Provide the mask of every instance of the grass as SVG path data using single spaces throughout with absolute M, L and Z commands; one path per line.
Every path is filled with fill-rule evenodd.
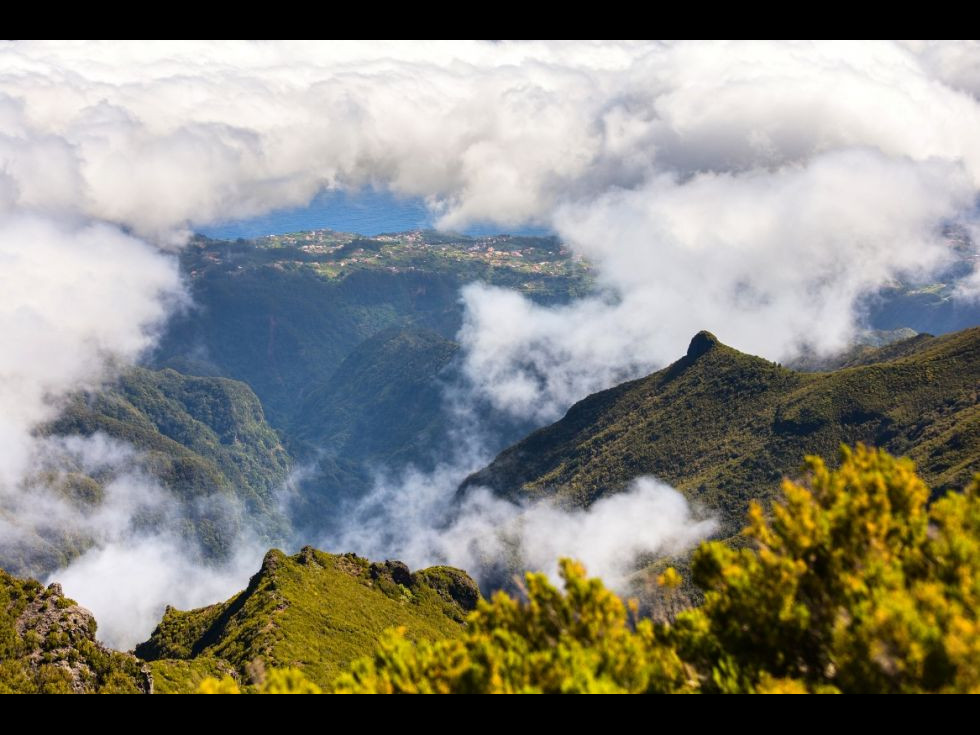
M 136 648 L 137 655 L 153 662 L 153 670 L 165 678 L 167 690 L 192 691 L 208 671 L 233 671 L 237 677 L 247 682 L 254 666 L 297 667 L 315 683 L 325 687 L 351 661 L 372 652 L 384 630 L 403 626 L 409 639 L 438 639 L 460 635 L 465 612 L 474 606 L 479 594 L 474 582 L 462 571 L 441 567 L 411 574 L 399 563 L 374 564 L 353 555 L 332 555 L 307 547 L 292 557 L 274 549 L 265 556 L 261 570 L 251 579 L 247 588 L 227 602 L 191 611 L 179 611 L 169 607 L 150 639 Z

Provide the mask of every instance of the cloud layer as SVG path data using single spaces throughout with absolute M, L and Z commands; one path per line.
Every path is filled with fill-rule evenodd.
M 175 227 L 243 216 L 308 201 L 319 188 L 376 184 L 406 195 L 426 197 L 449 227 L 482 219 L 508 225 L 534 221 L 549 224 L 557 204 L 586 201 L 618 188 L 635 189 L 661 173 L 738 172 L 799 164 L 827 151 L 864 147 L 916 162 L 938 159 L 961 165 L 974 185 L 980 180 L 980 143 L 974 133 L 980 114 L 974 93 L 980 84 L 976 44 L 796 43 L 561 44 L 527 43 L 276 43 L 184 44 L 110 43 L 9 43 L 0 48 L 0 146 L 8 205 L 78 213 L 127 225 L 144 234 L 170 233 Z

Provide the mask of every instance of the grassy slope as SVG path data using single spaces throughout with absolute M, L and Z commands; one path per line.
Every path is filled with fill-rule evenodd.
M 272 666 L 296 666 L 319 684 L 327 684 L 353 659 L 373 652 L 382 631 L 404 625 L 410 638 L 444 638 L 459 634 L 465 612 L 475 605 L 476 586 L 464 573 L 448 568 L 435 568 L 411 574 L 399 564 L 375 565 L 353 555 L 334 556 L 308 547 L 290 558 L 275 549 L 266 555 L 262 567 L 243 592 L 224 603 L 186 612 L 168 608 L 162 621 L 147 642 L 137 647 L 136 654 L 150 661 L 160 691 L 189 691 L 210 671 L 233 671 L 247 681 L 249 668 L 257 658 Z
M 783 476 L 798 471 L 803 454 L 817 453 L 833 461 L 840 443 L 867 442 L 916 459 L 925 479 L 938 490 L 959 486 L 980 466 L 980 410 L 977 405 L 980 364 L 980 327 L 938 338 L 916 337 L 911 347 L 886 346 L 881 357 L 896 359 L 825 373 L 798 373 L 722 345 L 708 333 L 700 333 L 692 342 L 688 355 L 664 370 L 591 396 L 572 407 L 561 421 L 536 432 L 499 455 L 492 464 L 467 480 L 463 487 L 483 484 L 508 497 L 555 496 L 569 505 L 589 505 L 603 495 L 621 490 L 635 476 L 652 473 L 720 514 L 724 531 L 731 534 L 740 528 L 749 499 L 771 497 Z

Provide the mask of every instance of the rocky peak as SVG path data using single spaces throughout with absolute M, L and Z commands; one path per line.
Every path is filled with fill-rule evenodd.
M 383 564 L 379 563 L 372 563 L 369 569 L 372 580 L 386 579 L 409 588 L 412 584 L 412 575 L 407 565 L 400 561 L 387 560 Z
M 692 360 L 698 358 L 720 344 L 718 340 L 711 332 L 705 331 L 700 331 L 692 338 L 687 351 L 687 357 Z

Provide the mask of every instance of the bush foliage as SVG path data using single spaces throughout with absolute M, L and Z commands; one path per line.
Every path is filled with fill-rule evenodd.
M 372 657 L 359 660 L 335 682 L 337 692 L 978 692 L 980 684 L 980 476 L 963 493 L 950 493 L 929 505 L 930 492 L 909 461 L 862 447 L 843 450 L 840 469 L 830 471 L 818 457 L 807 458 L 808 478 L 804 484 L 784 481 L 781 499 L 768 514 L 756 503 L 750 507 L 746 546 L 736 549 L 716 541 L 702 544 L 691 560 L 694 580 L 704 591 L 704 603 L 664 623 L 635 619 L 635 606 L 624 602 L 572 560 L 562 562 L 563 593 L 540 574 L 526 575 L 526 600 L 517 600 L 501 592 L 479 604 L 462 639 L 411 642 L 393 630 Z M 679 581 L 671 570 L 659 577 L 666 588 L 675 587 Z

